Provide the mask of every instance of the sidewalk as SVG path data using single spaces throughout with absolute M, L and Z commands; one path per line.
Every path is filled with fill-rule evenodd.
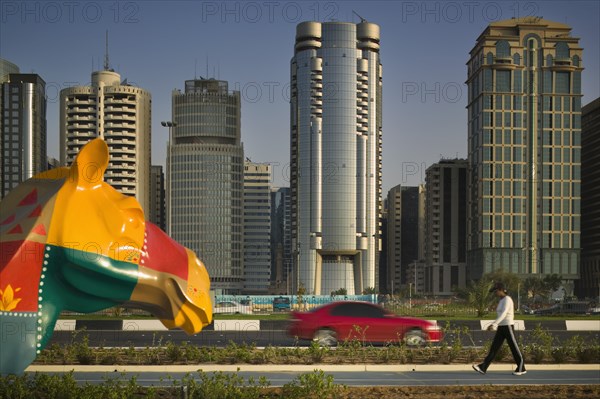
M 472 371 L 471 364 L 450 364 L 446 365 L 440 364 L 427 365 L 419 364 L 406 364 L 402 365 L 390 364 L 368 364 L 346 365 L 317 364 L 307 365 L 272 365 L 228 364 L 197 364 L 195 365 L 60 365 L 31 365 L 24 371 L 29 372 L 67 372 L 72 370 L 79 372 L 147 372 L 177 373 L 194 372 L 200 369 L 205 372 L 221 371 L 226 372 L 234 372 L 238 371 L 249 372 L 311 372 L 316 369 L 326 372 L 409 372 L 413 371 L 426 372 L 465 371 Z M 600 373 L 600 364 L 527 364 L 527 371 L 572 370 L 596 370 Z M 494 371 L 512 371 L 515 365 L 511 363 L 495 363 L 493 367 Z

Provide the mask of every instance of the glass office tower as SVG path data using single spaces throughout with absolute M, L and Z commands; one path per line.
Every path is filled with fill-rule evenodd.
M 578 39 L 570 36 L 570 26 L 534 17 L 498 21 L 489 25 L 479 37 L 468 62 L 468 147 L 470 182 L 468 236 L 468 267 L 471 278 L 479 278 L 482 274 L 499 269 L 523 275 L 545 275 L 555 273 L 563 276 L 566 281 L 572 281 L 579 276 L 581 200 L 581 87 L 582 51 Z
M 41 172 L 47 170 L 47 151 L 46 147 L 47 133 L 45 81 L 38 74 L 28 74 L 12 73 L 17 67 L 5 60 L 1 60 L 3 64 L 0 72 L 0 199 L 7 195 L 10 191 L 22 182 Z
M 364 21 L 358 24 L 339 22 L 303 22 L 297 26 L 294 56 L 291 61 L 291 152 L 292 244 L 295 252 L 294 271 L 295 290 L 302 284 L 308 294 L 327 294 L 344 288 L 348 294 L 359 294 L 368 287 L 377 288 L 381 207 L 381 112 L 382 68 L 379 56 L 379 26 Z
M 172 93 L 172 123 L 170 143 L 167 153 L 168 182 L 167 187 L 169 222 L 168 230 L 173 238 L 194 251 L 205 264 L 211 279 L 211 288 L 222 294 L 239 294 L 243 288 L 243 197 L 243 149 L 240 128 L 240 95 L 238 91 L 228 91 L 228 82 L 212 79 L 196 79 L 185 81 L 185 93 L 177 90 Z

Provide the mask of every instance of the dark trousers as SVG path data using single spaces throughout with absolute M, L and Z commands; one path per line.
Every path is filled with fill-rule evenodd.
M 514 325 L 509 326 L 498 326 L 496 333 L 489 352 L 483 362 L 478 366 L 485 372 L 496 356 L 498 351 L 505 340 L 507 341 L 517 367 L 515 371 L 525 371 L 524 359 L 519 349 L 514 332 Z

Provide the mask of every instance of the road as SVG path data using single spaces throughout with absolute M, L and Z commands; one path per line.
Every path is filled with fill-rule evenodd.
M 230 342 L 234 342 L 238 344 L 247 343 L 254 343 L 257 347 L 274 346 L 290 347 L 299 345 L 307 347 L 308 341 L 296 342 L 294 338 L 288 336 L 284 330 L 240 331 L 223 331 L 205 330 L 198 334 L 191 336 L 180 330 L 168 331 L 133 331 L 89 330 L 84 332 L 89 336 L 89 345 L 93 347 L 103 346 L 108 347 L 137 347 L 160 346 L 168 342 L 179 343 L 186 341 L 194 345 L 224 347 Z M 555 339 L 557 343 L 564 342 L 571 337 L 578 335 L 584 338 L 586 342 L 600 342 L 600 331 L 562 331 L 548 331 Z M 481 346 L 490 341 L 495 333 L 484 331 L 471 331 L 471 337 L 461 336 L 463 346 Z M 73 341 L 73 331 L 56 331 L 49 343 L 67 344 Z M 526 343 L 532 340 L 533 331 L 527 330 L 518 332 L 516 337 Z M 450 335 L 446 338 L 446 342 L 453 342 L 454 337 Z
M 40 371 L 50 374 L 61 374 L 75 367 L 74 378 L 80 383 L 101 384 L 108 378 L 119 378 L 126 381 L 135 376 L 137 383 L 143 386 L 160 386 L 171 385 L 171 379 L 179 381 L 187 375 L 194 376 L 196 369 L 202 367 L 204 372 L 210 373 L 217 371 L 233 373 L 240 367 L 237 373 L 247 381 L 250 377 L 257 379 L 264 375 L 272 386 L 282 386 L 292 381 L 301 374 L 310 372 L 315 369 L 321 369 L 328 375 L 332 375 L 335 383 L 351 386 L 448 386 L 471 385 L 537 385 L 560 384 L 571 385 L 600 384 L 600 370 L 597 365 L 528 365 L 528 374 L 514 377 L 511 373 L 513 365 L 503 364 L 492 365 L 485 377 L 471 370 L 470 365 L 421 365 L 413 366 L 407 365 L 333 366 L 329 365 L 291 366 L 213 365 L 191 366 L 128 366 L 127 371 L 121 371 L 123 366 L 30 366 L 28 372 Z M 93 371 L 95 370 L 111 370 L 113 371 Z M 120 371 L 112 370 L 118 367 Z

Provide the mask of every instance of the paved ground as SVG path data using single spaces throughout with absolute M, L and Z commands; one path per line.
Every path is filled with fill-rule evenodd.
M 266 376 L 272 386 L 281 386 L 291 381 L 300 374 L 309 373 L 316 369 L 323 370 L 326 374 L 333 375 L 335 383 L 351 386 L 451 386 L 474 385 L 582 385 L 587 384 L 600 385 L 600 364 L 584 365 L 528 365 L 528 374 L 521 376 L 512 375 L 512 365 L 500 364 L 491 366 L 486 375 L 481 375 L 473 371 L 470 365 L 278 365 L 274 366 L 262 365 L 207 365 L 183 366 L 30 366 L 26 372 L 62 373 L 75 370 L 74 376 L 79 382 L 101 383 L 109 376 L 119 375 L 126 380 L 136 375 L 138 384 L 149 386 L 157 386 L 164 385 L 164 379 L 167 375 L 175 379 L 180 379 L 188 373 L 194 374 L 199 368 L 208 373 L 217 371 L 237 373 L 244 378 Z

